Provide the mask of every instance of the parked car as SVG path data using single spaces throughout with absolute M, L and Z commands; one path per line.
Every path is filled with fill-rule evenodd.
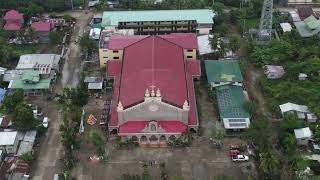
M 43 115 L 42 110 L 40 107 L 32 105 L 33 104 L 28 104 L 32 109 L 34 117 L 35 118 L 41 117 Z
M 44 117 L 43 122 L 42 123 L 43 127 L 48 128 L 49 122 L 49 121 L 48 117 Z
M 249 157 L 245 155 L 235 155 L 237 156 L 232 156 L 232 161 L 234 162 L 238 162 L 249 161 Z

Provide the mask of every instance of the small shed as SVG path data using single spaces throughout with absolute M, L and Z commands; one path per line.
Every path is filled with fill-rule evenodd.
M 312 133 L 309 127 L 305 127 L 307 128 L 294 129 L 294 132 L 297 142 L 298 145 L 308 145 L 309 141 L 312 137 Z
M 298 78 L 300 81 L 303 81 L 307 79 L 308 75 L 303 73 L 299 73 Z
M 269 65 L 265 65 L 264 67 L 263 65 L 264 73 L 267 77 L 269 79 L 278 79 L 282 77 L 285 73 L 284 68 L 281 66 Z
M 300 105 L 288 102 L 288 103 L 283 104 L 279 106 L 282 114 L 283 116 L 286 113 L 296 113 L 296 115 L 297 115 L 299 119 L 304 119 L 306 118 L 306 114 L 309 113 L 309 109 L 308 107 L 304 105 Z
M 291 32 L 292 28 L 291 24 L 289 23 L 280 23 L 281 29 L 282 27 L 283 32 Z
M 99 40 L 101 31 L 101 28 L 93 28 L 90 30 L 89 37 L 94 40 Z
M 315 123 L 317 120 L 317 116 L 313 113 L 308 113 L 307 116 L 307 122 L 311 123 Z

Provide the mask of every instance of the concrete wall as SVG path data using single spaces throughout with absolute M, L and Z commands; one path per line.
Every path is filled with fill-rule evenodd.
M 196 49 L 184 49 L 184 58 L 187 59 L 195 60 L 196 58 Z
M 108 60 L 108 56 L 107 51 L 109 50 L 102 48 L 100 48 L 99 51 L 99 57 L 100 63 L 100 67 L 106 67 L 106 64 Z
M 108 60 L 122 60 L 123 58 L 123 50 L 117 50 L 118 52 L 114 51 L 116 50 L 111 50 L 100 48 L 99 51 L 99 57 L 100 63 L 100 67 L 105 67 Z M 115 58 L 118 57 L 118 59 Z

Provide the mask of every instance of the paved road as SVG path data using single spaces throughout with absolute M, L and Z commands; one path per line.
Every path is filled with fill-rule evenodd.
M 32 170 L 33 180 L 48 180 L 52 179 L 54 174 L 62 171 L 63 166 L 62 161 L 58 160 L 62 157 L 63 147 L 61 143 L 59 128 L 62 121 L 62 110 L 59 111 L 54 103 L 48 103 L 48 111 L 47 115 L 50 119 L 50 123 L 49 128 L 45 136 L 41 141 L 41 145 L 39 151 L 39 155 L 34 163 L 35 164 Z M 76 43 L 75 44 L 75 39 L 82 35 L 86 27 L 91 16 L 91 14 L 86 14 L 83 12 L 72 12 L 69 14 L 77 19 L 74 32 L 72 35 L 65 64 L 62 72 L 62 76 L 61 81 L 57 82 L 55 93 L 61 93 L 64 87 L 76 87 L 79 81 L 79 73 L 81 68 L 80 49 Z

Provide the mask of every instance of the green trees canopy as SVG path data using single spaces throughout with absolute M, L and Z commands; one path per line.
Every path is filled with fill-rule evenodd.
M 15 109 L 15 110 L 13 113 L 13 117 L 12 122 L 13 120 L 13 125 L 19 130 L 30 130 L 35 128 L 38 124 L 37 120 L 34 117 L 33 112 L 30 106 L 24 103 L 20 103 Z
M 17 90 L 11 95 L 6 96 L 3 103 L 2 108 L 8 113 L 9 113 L 13 112 L 16 108 L 18 104 L 24 101 L 24 93 L 22 89 L 19 89 Z

